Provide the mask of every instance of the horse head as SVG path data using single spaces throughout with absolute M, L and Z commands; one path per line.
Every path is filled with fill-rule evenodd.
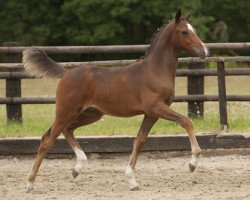
M 208 55 L 208 49 L 198 36 L 195 29 L 188 21 L 191 15 L 191 13 L 190 13 L 183 17 L 181 15 L 181 9 L 179 9 L 176 13 L 175 18 L 171 23 L 172 31 L 171 38 L 171 42 L 174 43 L 175 47 L 179 50 L 183 50 L 192 53 L 196 54 L 198 56 L 203 59 Z

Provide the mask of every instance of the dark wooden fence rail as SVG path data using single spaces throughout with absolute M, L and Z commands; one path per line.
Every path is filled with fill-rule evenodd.
M 250 101 L 250 95 L 226 95 L 226 89 L 225 76 L 233 76 L 250 75 L 250 68 L 245 68 L 225 69 L 224 64 L 226 62 L 250 62 L 250 56 L 237 56 L 235 57 L 209 57 L 204 60 L 202 60 L 196 57 L 179 58 L 178 63 L 188 63 L 188 69 L 183 69 L 177 70 L 177 76 L 184 76 L 188 77 L 188 95 L 175 97 L 175 102 L 188 102 L 188 114 L 190 117 L 197 116 L 203 116 L 203 103 L 206 101 L 219 101 L 220 122 L 223 129 L 227 129 L 228 124 L 227 115 L 227 101 Z M 0 98 L 0 104 L 6 104 L 7 108 L 7 117 L 9 122 L 13 120 L 21 122 L 22 120 L 22 115 L 21 104 L 46 104 L 55 103 L 55 97 L 21 97 L 21 79 L 30 78 L 35 78 L 24 72 L 21 62 L 21 53 L 27 47 L 19 47 L 17 43 L 5 43 L 3 47 L 0 47 L 0 54 L 3 54 L 5 63 L 0 63 L 0 69 L 4 69 L 0 73 L 0 79 L 6 79 L 6 98 Z M 109 53 L 144 53 L 149 45 L 116 45 L 114 46 L 71 46 L 49 47 L 37 47 L 44 49 L 49 54 L 86 54 Z M 133 62 L 136 60 L 107 60 L 105 61 L 77 62 L 70 62 L 60 63 L 67 68 L 71 68 L 84 65 L 95 66 L 123 66 Z M 207 45 L 210 50 L 250 50 L 250 43 L 246 43 L 208 43 Z M 218 95 L 204 95 L 204 76 L 218 76 Z M 204 69 L 204 62 L 217 62 L 217 69 Z
M 148 46 L 149 45 L 114 45 L 110 46 L 48 46 L 36 46 L 36 47 L 44 49 L 48 54 L 86 54 L 107 53 L 143 53 L 147 50 Z M 250 42 L 246 42 L 244 43 L 206 43 L 207 47 L 211 50 L 249 50 L 250 48 Z M 0 53 L 22 53 L 22 51 L 27 47 L 0 47 Z

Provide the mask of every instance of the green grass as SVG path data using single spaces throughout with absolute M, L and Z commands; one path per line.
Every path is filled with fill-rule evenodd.
M 15 137 L 40 136 L 50 127 L 54 117 L 55 105 L 23 105 L 23 124 L 11 124 L 7 125 L 5 105 L 0 105 L 0 137 Z M 108 116 L 104 116 L 101 120 L 88 126 L 78 128 L 75 135 L 136 135 L 142 120 L 142 116 L 138 116 L 130 118 L 117 118 Z M 229 132 L 250 132 L 250 102 L 228 102 Z M 218 102 L 205 102 L 205 119 L 192 119 L 196 132 L 207 132 L 209 133 L 218 131 L 220 127 L 219 119 Z M 22 96 L 54 96 L 57 83 L 57 80 L 23 80 L 22 85 Z M 227 77 L 227 93 L 240 95 L 245 94 L 249 94 L 249 87 L 250 77 L 245 76 L 241 77 Z M 151 134 L 180 134 L 185 133 L 184 129 L 176 123 L 163 120 L 159 120 L 151 130 Z M 205 94 L 217 94 L 217 77 L 205 77 Z M 186 78 L 177 78 L 176 83 L 176 95 L 181 95 L 186 94 Z M 187 103 L 173 103 L 172 108 L 183 115 L 187 115 Z M 4 82 L 0 79 L 0 96 L 4 96 L 5 90 Z
M 25 105 L 23 108 L 23 124 L 11 124 L 7 125 L 6 120 L 0 120 L 0 137 L 19 137 L 36 136 L 40 136 L 50 127 L 54 117 L 54 105 Z M 90 125 L 82 127 L 76 130 L 76 135 L 80 135 L 84 136 L 89 135 L 136 135 L 141 123 L 143 116 L 139 116 L 128 118 L 120 118 L 108 116 L 104 116 L 101 120 Z M 237 103 L 233 103 L 236 105 L 231 105 L 232 103 L 229 103 L 229 118 L 230 132 L 250 132 L 250 119 L 243 115 L 244 106 L 240 107 Z M 205 106 L 206 110 L 204 119 L 192 119 L 196 132 L 205 132 L 209 133 L 218 131 L 220 127 L 218 114 L 208 114 L 210 109 L 215 110 L 217 109 L 215 103 L 206 103 Z M 185 130 L 179 125 L 173 122 L 163 120 L 159 120 L 152 129 L 151 132 L 152 135 L 161 134 L 180 134 L 185 133 Z M 180 104 L 175 104 L 175 110 L 182 111 L 187 112 L 182 108 L 186 108 L 185 102 Z M 238 106 L 239 115 L 235 116 L 235 111 Z M 5 109 L 3 105 L 0 107 L 1 113 Z

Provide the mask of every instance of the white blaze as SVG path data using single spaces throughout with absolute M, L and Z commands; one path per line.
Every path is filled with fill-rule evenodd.
M 208 53 L 208 50 L 204 44 L 203 42 L 201 43 L 204 49 L 205 54 L 207 57 Z
M 188 29 L 192 31 L 194 34 L 195 32 L 191 24 L 188 23 L 187 25 Z
M 208 50 L 202 41 L 201 43 L 203 47 L 203 51 L 204 50 L 206 57 L 208 54 Z M 191 24 L 188 23 L 187 25 L 188 29 L 194 33 L 195 33 L 194 29 Z

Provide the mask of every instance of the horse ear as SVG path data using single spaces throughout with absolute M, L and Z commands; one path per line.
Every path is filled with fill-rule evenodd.
M 192 14 L 192 11 L 190 12 L 185 16 L 183 18 L 187 21 L 188 21 Z
M 175 22 L 178 23 L 180 22 L 181 14 L 181 9 L 178 9 L 175 15 Z

